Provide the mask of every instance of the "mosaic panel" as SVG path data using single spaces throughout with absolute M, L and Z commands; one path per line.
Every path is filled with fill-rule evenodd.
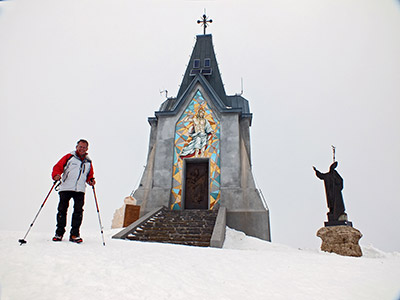
M 176 210 L 182 209 L 183 166 L 183 160 L 190 157 L 199 158 L 209 158 L 210 163 L 209 172 L 210 181 L 209 192 L 209 209 L 213 209 L 220 199 L 220 126 L 219 121 L 214 115 L 200 91 L 198 90 L 195 95 L 178 121 L 175 128 L 175 138 L 173 176 L 173 187 L 171 192 L 173 197 L 173 203 L 170 208 Z

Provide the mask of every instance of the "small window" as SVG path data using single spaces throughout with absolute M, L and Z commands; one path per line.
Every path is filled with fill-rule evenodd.
M 193 68 L 200 68 L 200 59 L 194 59 L 193 66 Z
M 204 67 L 210 67 L 211 65 L 211 60 L 208 58 L 207 57 L 204 61 Z

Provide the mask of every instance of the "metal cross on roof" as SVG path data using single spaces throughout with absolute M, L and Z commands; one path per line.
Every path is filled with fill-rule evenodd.
M 197 23 L 200 24 L 201 22 L 204 30 L 203 32 L 204 36 L 206 33 L 206 29 L 208 26 L 207 22 L 208 23 L 212 23 L 213 22 L 212 19 L 209 19 L 208 21 L 208 17 L 204 14 L 203 13 L 202 20 L 197 20 Z

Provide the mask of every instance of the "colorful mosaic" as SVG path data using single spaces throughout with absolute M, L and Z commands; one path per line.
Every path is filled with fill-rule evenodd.
M 172 190 L 173 202 L 171 209 L 178 210 L 182 208 L 181 204 L 182 200 L 183 170 L 183 162 L 184 158 L 194 157 L 209 158 L 210 164 L 210 184 L 209 189 L 210 193 L 209 198 L 209 209 L 212 209 L 219 202 L 220 196 L 220 126 L 219 122 L 213 115 L 213 113 L 199 90 L 197 92 L 176 124 L 175 133 L 174 161 L 173 170 L 173 186 Z

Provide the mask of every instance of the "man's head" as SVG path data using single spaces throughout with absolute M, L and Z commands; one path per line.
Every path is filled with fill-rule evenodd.
M 205 112 L 203 108 L 202 107 L 200 108 L 199 109 L 197 113 L 197 117 L 203 118 L 205 114 Z
M 82 139 L 80 139 L 77 143 L 76 147 L 76 151 L 78 155 L 82 157 L 85 156 L 86 153 L 88 149 L 88 142 L 86 140 Z

